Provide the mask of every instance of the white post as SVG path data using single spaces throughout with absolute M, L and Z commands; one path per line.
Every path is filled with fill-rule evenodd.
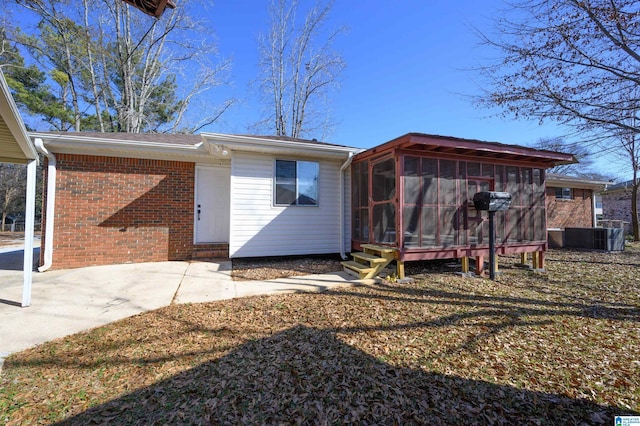
M 27 307 L 31 305 L 32 274 L 33 276 L 33 247 L 34 233 L 35 211 L 36 183 L 36 172 L 37 160 L 31 160 L 27 165 L 27 178 L 26 201 L 25 224 L 25 236 L 24 259 L 23 266 L 24 270 L 23 293 L 21 307 Z

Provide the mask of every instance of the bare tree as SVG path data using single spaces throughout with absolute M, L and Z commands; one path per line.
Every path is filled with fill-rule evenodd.
M 157 131 L 175 132 L 179 129 L 189 132 L 201 127 L 203 122 L 184 128 L 185 114 L 194 98 L 215 87 L 225 83 L 225 74 L 230 66 L 229 60 L 213 65 L 210 60 L 216 54 L 215 45 L 199 42 L 196 34 L 204 30 L 198 21 L 186 15 L 184 8 L 178 7 L 165 14 L 161 20 L 155 20 L 150 24 L 148 18 L 132 10 L 123 3 L 102 0 L 104 10 L 108 10 L 108 19 L 99 20 L 100 32 L 107 40 L 102 42 L 104 72 L 110 84 L 104 94 L 109 94 L 117 112 L 119 130 L 128 132 Z M 203 119 L 206 124 L 213 123 L 234 101 L 226 99 L 221 106 L 208 108 L 211 113 Z M 189 82 L 189 87 L 179 99 L 173 98 L 178 74 Z M 191 33 L 190 37 L 185 36 L 187 32 Z M 107 49 L 112 45 L 116 49 Z
M 320 131 L 325 135 L 331 131 L 332 125 L 327 119 L 329 115 L 326 103 L 328 95 L 338 87 L 339 78 L 346 66 L 344 59 L 333 50 L 333 42 L 346 29 L 340 28 L 324 34 L 323 29 L 331 9 L 331 4 L 316 4 L 306 15 L 301 26 L 296 19 L 299 5 L 297 0 L 273 0 L 270 10 L 271 24 L 269 32 L 259 38 L 260 70 L 260 86 L 268 117 L 268 127 L 278 136 L 302 137 Z
M 217 60 L 215 45 L 205 38 L 209 32 L 200 20 L 189 15 L 184 7 L 176 7 L 159 19 L 152 19 L 120 1 L 104 0 L 85 0 L 73 3 L 62 0 L 43 0 L 35 2 L 20 0 L 22 7 L 34 12 L 39 23 L 36 32 L 27 35 L 18 34 L 15 39 L 23 45 L 61 88 L 60 100 L 74 113 L 70 127 L 76 131 L 86 130 L 137 132 L 188 132 L 214 122 L 234 101 L 226 100 L 217 108 L 209 101 L 204 109 L 210 113 L 195 124 L 187 114 L 190 104 L 211 89 L 226 82 L 226 74 L 231 62 Z
M 516 0 L 512 7 L 495 20 L 495 36 L 478 33 L 484 42 L 501 52 L 499 61 L 481 69 L 488 83 L 487 90 L 476 99 L 480 105 L 501 107 L 506 115 L 543 120 L 555 120 L 572 128 L 593 146 L 600 144 L 599 150 L 611 152 L 615 150 L 622 153 L 630 160 L 628 164 L 636 179 L 637 157 L 629 153 L 636 150 L 635 141 L 640 130 L 638 115 L 640 102 L 640 10 L 635 0 Z M 634 229 L 635 239 L 639 237 Z M 636 210 L 635 200 L 632 209 Z
M 26 168 L 20 165 L 0 163 L 0 230 L 3 230 L 6 223 L 7 215 L 14 213 L 19 213 L 21 210 L 19 205 L 21 195 L 24 198 L 26 186 Z
M 637 132 L 638 128 L 630 124 L 627 118 L 635 114 L 639 100 L 636 96 L 629 102 L 621 102 L 620 93 L 634 93 L 640 82 L 640 13 L 634 0 L 524 0 L 516 3 L 502 18 L 495 20 L 497 36 L 493 38 L 480 34 L 485 43 L 498 49 L 502 53 L 500 61 L 482 69 L 490 88 L 477 100 L 483 105 L 504 107 L 505 113 L 520 117 L 555 120 L 584 129 L 596 129 L 602 126 L 615 127 Z
M 576 176 L 580 176 L 585 173 L 589 173 L 588 169 L 592 166 L 593 162 L 591 158 L 591 154 L 588 148 L 575 142 L 567 142 L 563 137 L 556 137 L 552 138 L 541 138 L 532 146 L 537 149 L 571 153 L 580 162 L 576 164 L 565 164 L 556 166 L 547 170 L 550 172 L 565 175 Z
M 640 241 L 640 220 L 638 216 L 638 193 L 640 186 L 640 142 L 638 139 L 638 133 L 626 130 L 618 130 L 615 135 L 618 143 L 623 149 L 617 153 L 627 164 L 631 166 L 632 174 L 631 197 L 631 223 L 634 241 Z M 629 124 L 632 128 L 637 125 L 636 120 L 633 116 L 630 120 Z
M 631 218 L 634 241 L 640 241 L 640 227 L 638 213 L 638 191 L 640 187 L 640 180 L 638 174 L 640 167 L 640 143 L 637 142 L 637 133 L 629 133 L 625 139 L 622 142 L 632 166 L 633 175 L 632 179 L 631 208 Z

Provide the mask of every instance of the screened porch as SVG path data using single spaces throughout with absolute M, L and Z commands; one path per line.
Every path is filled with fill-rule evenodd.
M 496 250 L 498 254 L 544 252 L 546 247 L 545 169 L 556 164 L 575 161 L 571 155 L 501 144 L 419 134 L 409 134 L 356 156 L 352 164 L 352 249 L 359 250 L 363 245 L 373 244 L 398 248 L 399 260 L 404 261 L 443 258 L 457 258 L 488 255 L 488 214 L 476 210 L 472 201 L 474 193 L 482 191 L 503 191 L 511 194 L 512 200 L 509 210 L 496 213 Z

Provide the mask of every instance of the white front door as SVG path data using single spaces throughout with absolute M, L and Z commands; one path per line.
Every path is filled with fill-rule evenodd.
M 230 190 L 230 170 L 226 168 L 202 167 L 196 167 L 195 208 L 195 243 L 216 243 L 229 241 L 229 230 Z

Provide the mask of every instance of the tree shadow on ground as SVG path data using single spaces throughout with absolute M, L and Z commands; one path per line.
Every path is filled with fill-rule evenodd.
M 499 315 L 510 315 L 540 317 L 545 316 L 572 316 L 596 319 L 605 319 L 640 322 L 640 306 L 618 302 L 612 303 L 596 303 L 591 298 L 569 301 L 542 300 L 533 298 L 503 296 L 476 294 L 429 288 L 413 288 L 378 283 L 368 286 L 383 294 L 370 293 L 366 294 L 346 291 L 340 291 L 340 295 L 403 302 L 411 302 L 436 305 L 441 304 L 462 307 L 475 308 L 481 310 L 471 314 L 478 317 L 487 314 L 486 310 Z
M 24 261 L 24 249 L 15 248 L 17 249 L 11 251 L 7 251 L 0 253 L 0 271 L 22 271 L 24 267 L 23 263 Z M 34 270 L 37 265 L 39 257 L 40 249 L 39 247 L 34 247 L 33 252 L 33 264 Z
M 298 325 L 266 338 L 251 340 L 216 360 L 206 362 L 191 369 L 88 410 L 59 423 L 63 425 L 76 425 L 109 423 L 136 424 L 430 424 L 588 424 L 601 422 L 612 423 L 614 415 L 633 414 L 621 408 L 598 405 L 591 402 L 485 382 L 390 365 L 347 344 L 328 331 Z

